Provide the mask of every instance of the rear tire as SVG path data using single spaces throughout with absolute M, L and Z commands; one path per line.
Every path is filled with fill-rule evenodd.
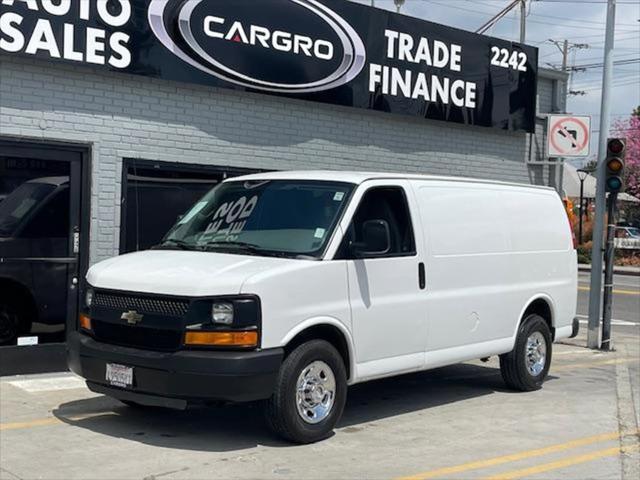
M 541 316 L 533 314 L 526 317 L 521 324 L 516 339 L 514 349 L 510 352 L 500 356 L 500 365 L 502 376 L 507 386 L 515 390 L 524 391 L 531 391 L 540 389 L 549 371 L 552 355 L 552 338 L 548 324 Z
M 347 385 L 345 365 L 341 356 L 331 344 L 323 340 L 312 340 L 299 346 L 288 355 L 281 366 L 273 396 L 265 402 L 265 419 L 268 426 L 275 434 L 291 442 L 305 444 L 316 442 L 329 436 L 342 414 L 346 400 Z

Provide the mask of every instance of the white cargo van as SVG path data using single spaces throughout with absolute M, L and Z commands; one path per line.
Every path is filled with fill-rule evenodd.
M 523 392 L 540 388 L 550 367 L 553 341 L 578 333 L 575 315 L 577 288 L 577 263 L 569 223 L 560 199 L 553 189 L 467 179 L 408 175 L 335 172 L 279 172 L 246 176 L 224 181 L 182 216 L 161 244 L 150 250 L 109 259 L 92 267 L 87 276 L 86 306 L 79 320 L 79 331 L 70 335 L 69 363 L 72 370 L 86 378 L 90 388 L 133 405 L 150 405 L 185 408 L 189 402 L 264 400 L 267 424 L 280 435 L 295 442 L 312 442 L 328 436 L 343 412 L 349 384 L 497 355 L 506 385 Z

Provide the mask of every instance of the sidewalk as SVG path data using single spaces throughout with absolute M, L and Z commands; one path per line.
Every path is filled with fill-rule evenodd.
M 617 274 L 623 275 L 640 276 L 640 268 L 638 267 L 614 266 L 614 273 Z M 578 271 L 584 271 L 591 272 L 591 264 L 578 264 Z

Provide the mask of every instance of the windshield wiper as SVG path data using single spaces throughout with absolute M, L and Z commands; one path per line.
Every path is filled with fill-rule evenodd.
M 239 241 L 210 241 L 199 246 L 204 250 L 211 248 L 223 248 L 228 247 L 232 249 L 236 248 L 239 249 L 248 251 L 252 253 L 261 252 L 264 250 L 258 245 Z
M 211 241 L 201 246 L 202 250 L 206 250 L 211 247 L 214 248 L 218 248 L 231 247 L 228 249 L 236 249 L 248 252 L 252 254 L 284 258 L 294 258 L 310 260 L 318 260 L 318 258 L 313 256 L 297 254 L 293 252 L 274 250 L 263 248 L 258 245 L 239 241 Z
M 188 242 L 182 240 L 174 239 L 167 239 L 159 244 L 155 245 L 150 249 L 169 249 L 175 247 L 182 250 L 195 250 L 194 245 Z

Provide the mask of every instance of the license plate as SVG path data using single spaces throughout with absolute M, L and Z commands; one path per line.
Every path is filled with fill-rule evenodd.
M 132 386 L 133 382 L 133 367 L 126 366 L 117 364 L 107 363 L 106 366 L 106 379 L 111 385 L 123 388 L 127 388 Z

